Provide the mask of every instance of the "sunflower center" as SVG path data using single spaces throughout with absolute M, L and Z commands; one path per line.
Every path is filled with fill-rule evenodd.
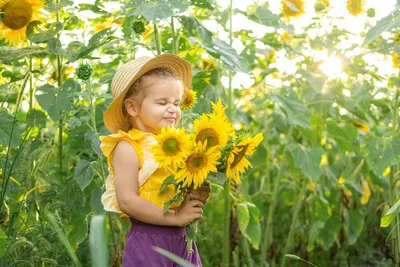
M 234 168 L 241 160 L 243 158 L 248 147 L 248 145 L 244 145 L 246 146 L 241 146 L 237 147 L 241 150 L 236 154 L 234 154 L 234 159 L 231 165 L 231 168 Z
M 196 138 L 196 142 L 200 142 L 199 141 L 203 143 L 207 140 L 207 149 L 214 146 L 218 145 L 219 143 L 218 135 L 214 129 L 210 128 L 207 128 L 200 131 Z
M 23 0 L 12 0 L 6 4 L 3 9 L 4 15 L 3 22 L 6 27 L 14 30 L 18 30 L 28 25 L 31 20 L 32 16 L 32 7 L 27 1 Z
M 186 162 L 187 162 L 187 169 L 191 172 L 196 172 L 200 169 L 206 165 L 206 160 L 203 154 L 192 154 L 194 155 L 189 156 Z
M 170 155 L 174 155 L 178 153 L 179 151 L 179 145 L 178 141 L 174 138 L 169 138 L 171 139 L 167 139 L 163 144 L 163 150 L 166 154 Z

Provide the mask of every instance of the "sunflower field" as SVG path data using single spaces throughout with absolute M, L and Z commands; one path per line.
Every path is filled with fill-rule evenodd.
M 212 111 L 212 104 L 221 99 L 235 131 L 253 136 L 264 135 L 259 145 L 248 158 L 251 165 L 244 174 L 222 184 L 211 182 L 212 195 L 204 210 L 204 217 L 198 224 L 200 237 L 196 240 L 204 266 L 400 266 L 400 137 L 399 130 L 400 4 L 399 0 L 256 0 L 252 1 L 226 0 L 133 0 L 117 1 L 93 0 L 0 0 L 0 266 L 121 266 L 125 239 L 130 223 L 113 213 L 105 212 L 100 200 L 108 173 L 107 162 L 100 149 L 100 137 L 109 134 L 103 123 L 103 112 L 112 101 L 110 83 L 118 66 L 139 56 L 169 53 L 177 54 L 191 63 L 193 78 L 192 89 L 183 103 L 182 125 L 193 130 L 192 121 Z

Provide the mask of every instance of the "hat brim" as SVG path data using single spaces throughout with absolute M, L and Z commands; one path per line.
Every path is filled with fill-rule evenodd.
M 120 130 L 124 131 L 128 131 L 125 117 L 124 116 L 122 108 L 125 96 L 129 89 L 138 78 L 149 71 L 156 68 L 168 68 L 178 76 L 182 80 L 184 87 L 185 92 L 191 88 L 192 78 L 192 73 L 190 63 L 185 60 L 174 54 L 163 54 L 158 56 L 151 58 L 146 62 L 143 65 L 137 73 L 131 77 L 129 83 L 122 89 L 120 93 L 106 110 L 104 113 L 104 123 L 107 129 L 112 133 L 116 133 Z M 125 74 L 129 77 L 129 72 Z

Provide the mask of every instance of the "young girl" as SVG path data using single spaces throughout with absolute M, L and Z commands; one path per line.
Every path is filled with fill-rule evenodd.
M 202 207 L 209 197 L 210 191 L 209 187 L 204 187 L 199 190 L 189 192 L 182 203 L 174 203 L 164 215 L 163 205 L 176 194 L 172 185 L 168 186 L 166 190 L 159 194 L 160 187 L 163 182 L 171 173 L 168 169 L 159 167 L 152 153 L 152 147 L 156 142 L 155 135 L 159 133 L 163 127 L 175 127 L 181 116 L 180 104 L 185 93 L 191 86 L 191 69 L 189 63 L 174 54 L 165 54 L 153 58 L 145 57 L 138 58 L 125 64 L 117 70 L 111 84 L 111 88 L 114 101 L 104 113 L 104 122 L 107 129 L 114 134 L 101 137 L 101 148 L 108 161 L 110 174 L 106 182 L 106 191 L 102 197 L 102 202 L 106 210 L 120 213 L 122 217 L 129 218 L 132 225 L 130 230 L 127 234 L 123 260 L 123 267 L 142 266 L 150 267 L 169 266 L 179 266 L 154 250 L 155 246 L 169 251 L 197 266 L 201 266 L 200 258 L 195 244 L 193 245 L 194 253 L 188 254 L 185 239 L 185 226 L 197 219 L 202 219 Z

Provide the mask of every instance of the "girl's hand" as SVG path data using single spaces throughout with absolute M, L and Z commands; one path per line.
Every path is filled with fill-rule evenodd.
M 192 186 L 188 188 L 187 192 L 188 196 L 189 194 L 190 200 L 198 200 L 202 202 L 203 204 L 207 203 L 210 197 L 211 192 L 211 188 L 209 183 L 208 182 L 204 182 L 202 186 L 194 190 Z
M 203 216 L 203 212 L 202 208 L 203 204 L 201 201 L 197 200 L 190 200 L 188 196 L 186 196 L 184 200 L 180 206 L 175 212 L 176 225 L 183 227 L 188 225 L 197 219 L 201 219 Z

